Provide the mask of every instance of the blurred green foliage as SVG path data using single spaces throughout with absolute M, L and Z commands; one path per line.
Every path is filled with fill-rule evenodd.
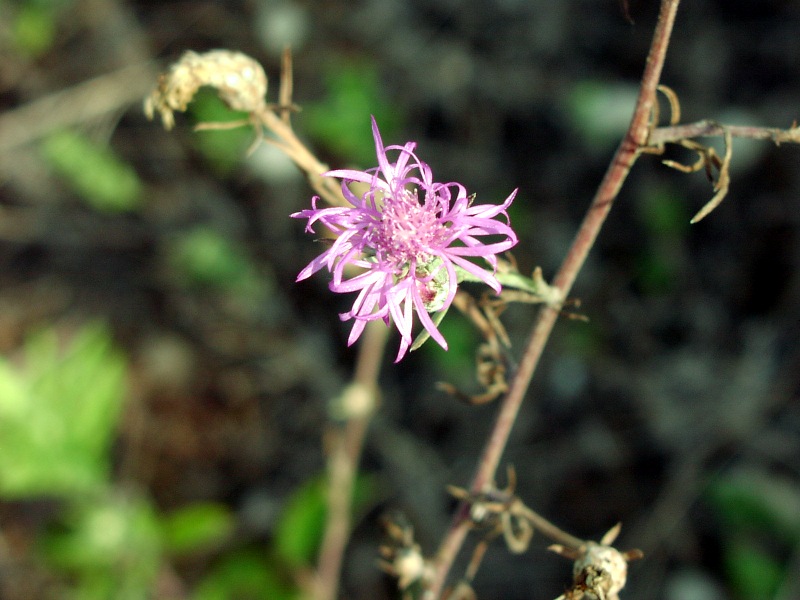
M 784 568 L 764 547 L 752 540 L 741 538 L 736 538 L 727 542 L 724 549 L 723 560 L 725 570 L 728 575 L 730 585 L 740 600 L 772 600 L 776 593 L 785 575 Z
M 479 332 L 463 315 L 460 311 L 453 309 L 447 311 L 447 315 L 441 322 L 438 328 L 448 343 L 448 351 L 444 351 L 436 342 L 428 341 L 418 350 L 424 352 L 427 359 L 435 362 L 444 372 L 442 377 L 448 380 L 470 381 L 474 379 L 476 349 L 482 340 Z
M 213 228 L 206 226 L 199 226 L 181 233 L 173 242 L 171 257 L 173 265 L 188 284 L 224 288 L 236 288 L 247 285 L 255 275 L 253 265 L 242 249 L 238 248 L 235 243 Z
M 249 145 L 253 142 L 255 134 L 251 127 L 243 126 L 226 129 L 210 129 L 197 131 L 192 138 L 199 151 L 204 155 L 218 175 L 228 175 L 241 164 Z M 210 88 L 201 88 L 195 96 L 188 109 L 188 113 L 196 124 L 229 123 L 248 119 L 247 113 L 234 111 L 229 108 L 218 96 L 217 92 Z
M 233 533 L 235 526 L 235 520 L 229 508 L 222 504 L 213 502 L 194 503 L 181 508 L 161 518 L 161 530 L 165 547 L 171 554 L 176 555 L 193 552 L 198 549 L 214 545 L 227 538 Z
M 604 152 L 618 143 L 626 130 L 632 116 L 638 90 L 638 85 L 601 81 L 585 80 L 577 83 L 571 91 L 567 99 L 566 108 L 577 132 L 595 151 Z
M 127 494 L 108 494 L 73 504 L 59 523 L 55 524 L 43 539 L 42 549 L 50 564 L 69 575 L 74 582 L 69 595 L 78 600 L 106 600 L 110 598 L 122 600 L 143 600 L 148 598 L 161 566 L 161 539 L 158 519 L 153 507 L 146 499 Z
M 690 226 L 689 220 L 692 215 L 688 213 L 684 197 L 679 191 L 671 186 L 663 185 L 652 185 L 647 187 L 647 193 L 637 205 L 638 212 L 640 220 L 649 235 L 667 236 L 672 237 L 678 236 L 683 237 L 688 233 Z
M 288 500 L 276 528 L 274 540 L 275 553 L 284 562 L 294 568 L 307 567 L 312 565 L 322 539 L 327 511 L 327 482 L 326 477 L 320 476 L 310 480 L 296 490 Z M 375 483 L 370 477 L 360 476 L 355 481 L 352 506 L 354 511 L 366 505 L 375 494 Z
M 19 365 L 0 358 L 0 437 L 3 447 L 0 453 L 0 493 L 5 497 L 21 498 L 42 495 L 70 496 L 95 492 L 105 487 L 109 472 L 109 449 L 117 424 L 125 392 L 125 359 L 114 347 L 110 335 L 105 327 L 96 324 L 83 327 L 65 347 L 54 331 L 46 330 L 28 339 Z
M 705 496 L 721 525 L 723 561 L 730 585 L 737 598 L 752 600 L 767 600 L 773 598 L 783 580 L 792 575 L 786 559 L 800 542 L 800 491 L 792 482 L 759 470 L 743 469 L 716 478 L 709 486 Z
M 167 258 L 179 281 L 188 288 L 192 288 L 202 291 L 214 290 L 224 295 L 232 302 L 246 310 L 261 311 L 267 304 L 272 279 L 258 269 L 248 251 L 237 242 L 209 226 L 201 225 L 179 233 L 167 246 Z
M 104 494 L 73 503 L 62 517 L 51 526 L 41 542 L 42 551 L 50 565 L 67 574 L 74 583 L 71 589 L 71 596 L 80 600 L 104 600 L 108 599 L 141 600 L 152 597 L 152 591 L 168 557 L 218 546 L 231 535 L 234 525 L 234 517 L 226 506 L 209 503 L 197 503 L 181 508 L 167 516 L 160 516 L 146 497 L 117 490 L 110 490 Z
M 42 150 L 45 158 L 55 173 L 62 177 L 76 194 L 95 210 L 108 213 L 115 213 L 132 211 L 139 207 L 144 187 L 134 169 L 118 157 L 108 146 L 95 143 L 82 133 L 69 130 L 63 130 L 49 136 L 43 143 Z
M 189 504 L 161 515 L 148 497 L 114 481 L 110 470 L 111 444 L 118 428 L 125 395 L 126 359 L 114 344 L 109 330 L 101 324 L 88 324 L 66 339 L 50 329 L 29 337 L 18 360 L 0 359 L 0 497 L 15 500 L 57 497 L 63 509 L 52 517 L 36 547 L 42 561 L 56 574 L 63 576 L 64 597 L 79 600 L 144 600 L 150 597 L 170 558 L 221 548 L 231 540 L 236 527 L 235 516 L 227 506 L 213 502 Z M 320 544 L 326 516 L 326 485 L 324 477 L 317 477 L 300 487 L 289 499 L 277 524 L 272 548 L 253 551 L 234 546 L 220 556 L 196 588 L 194 597 L 200 600 L 239 598 L 292 600 L 300 596 L 288 573 L 311 567 Z M 356 480 L 353 507 L 363 507 L 374 495 L 374 481 L 362 477 Z
M 304 104 L 302 112 L 297 122 L 305 131 L 335 154 L 364 168 L 377 166 L 376 152 L 368 115 L 375 117 L 386 145 L 401 143 L 395 139 L 401 127 L 402 119 L 396 108 L 387 98 L 375 65 L 362 57 L 348 62 L 333 61 L 326 65 L 324 74 L 327 96 L 320 102 Z
M 149 498 L 114 482 L 110 468 L 112 443 L 118 429 L 126 391 L 126 361 L 105 325 L 86 324 L 66 339 L 52 328 L 30 336 L 17 360 L 0 359 L 0 498 L 22 501 L 58 497 L 61 510 L 53 516 L 36 547 L 41 559 L 56 573 L 64 574 L 65 597 L 80 600 L 143 600 L 150 598 L 166 557 L 218 546 L 231 535 L 236 522 L 228 507 L 213 503 L 194 503 L 178 509 L 168 515 L 159 515 Z
M 51 47 L 55 38 L 57 16 L 54 3 L 46 2 L 24 2 L 17 5 L 11 15 L 10 26 L 11 39 L 14 49 L 21 54 L 35 58 L 47 52 Z
M 637 204 L 638 219 L 644 230 L 646 242 L 642 247 L 637 258 L 637 283 L 646 294 L 667 293 L 681 283 L 680 279 L 684 265 L 684 257 L 682 253 L 691 215 L 687 213 L 686 205 L 681 195 L 677 190 L 663 186 L 650 186 Z
M 295 600 L 301 597 L 295 587 L 282 579 L 276 570 L 275 563 L 265 558 L 263 550 L 243 550 L 228 554 L 215 565 L 199 584 L 193 596 L 194 600 L 228 600 L 232 599 L 261 600 Z

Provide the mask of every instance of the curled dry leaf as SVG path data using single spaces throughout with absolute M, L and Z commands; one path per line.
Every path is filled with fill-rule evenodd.
M 266 106 L 267 78 L 262 66 L 255 60 L 243 53 L 226 50 L 213 50 L 200 54 L 188 50 L 167 72 L 160 75 L 157 87 L 144 102 L 144 111 L 148 118 L 152 119 L 156 111 L 160 114 L 165 128 L 170 130 L 174 125 L 174 111 L 183 112 L 201 87 L 208 86 L 217 89 L 219 96 L 231 109 L 253 113 L 263 110 Z

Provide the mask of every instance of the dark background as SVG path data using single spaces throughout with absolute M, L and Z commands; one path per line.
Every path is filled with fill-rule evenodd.
M 794 502 L 800 494 L 800 411 L 798 407 L 800 300 L 800 148 L 735 140 L 729 196 L 714 214 L 692 227 L 687 221 L 714 193 L 703 173 L 681 174 L 644 155 L 636 165 L 573 291 L 589 323 L 565 318 L 557 325 L 503 460 L 515 466 L 524 501 L 575 535 L 597 539 L 618 520 L 624 522 L 620 548 L 640 547 L 647 559 L 634 564 L 624 598 L 711 599 L 738 597 L 726 548 L 737 538 L 706 491 L 719 476 L 747 482 L 769 496 L 780 487 Z M 155 80 L 130 79 L 115 110 L 65 122 L 103 138 L 135 168 L 147 187 L 145 207 L 130 215 L 100 215 L 84 207 L 55 177 L 43 177 L 35 149 L 39 133 L 32 122 L 30 138 L 4 144 L 0 158 L 0 350 L 12 353 L 32 327 L 101 316 L 109 321 L 132 364 L 132 413 L 119 435 L 119 477 L 145 486 L 164 510 L 202 499 L 222 500 L 239 512 L 245 537 L 268 542 L 282 504 L 295 488 L 324 468 L 322 433 L 326 403 L 350 379 L 354 350 L 344 347 L 349 327 L 336 318 L 349 299 L 330 296 L 323 274 L 296 286 L 295 275 L 320 249 L 287 214 L 308 206 L 311 194 L 303 179 L 258 153 L 221 174 L 198 149 L 186 118 L 170 133 L 143 118 L 140 102 Z M 558 267 L 629 117 L 657 13 L 657 1 L 631 0 L 628 13 L 616 0 L 275 2 L 126 2 L 75 1 L 58 20 L 54 47 L 32 60 L 5 51 L 0 59 L 0 109 L 10 112 L 99 75 L 158 58 L 160 69 L 187 49 L 228 48 L 245 52 L 265 64 L 274 102 L 281 47 L 291 42 L 295 60 L 295 101 L 302 106 L 323 102 L 337 68 L 362 64 L 377 75 L 379 95 L 393 121 L 385 143 L 413 141 L 440 181 L 458 180 L 485 202 L 497 202 L 519 187 L 511 220 L 521 240 L 513 252 L 523 272 L 540 265 L 549 279 Z M 432 344 L 393 366 L 396 338 L 391 339 L 382 377 L 383 404 L 366 443 L 363 468 L 380 482 L 380 494 L 359 517 L 346 557 L 342 598 L 396 598 L 391 582 L 375 568 L 382 512 L 392 507 L 406 512 L 426 553 L 433 553 L 454 509 L 444 485 L 467 485 L 497 406 L 468 407 L 436 390 L 434 383 L 445 378 L 472 392 L 472 346 L 455 344 L 448 356 Z M 682 5 L 662 78 L 681 98 L 684 122 L 710 117 L 727 123 L 787 127 L 799 116 L 800 2 L 697 0 Z M 222 293 L 183 286 L 165 258 L 174 235 L 199 223 L 223 232 L 248 251 L 271 290 L 263 305 L 243 307 Z M 554 599 L 570 581 L 568 563 L 544 551 L 548 541 L 537 536 L 526 554 L 511 555 L 495 541 L 474 584 L 479 599 Z M 780 543 L 755 525 L 745 532 L 787 575 L 780 599 L 799 598 L 798 536 Z M 328 164 L 342 167 L 354 161 L 306 127 L 300 111 L 294 125 Z M 520 305 L 506 313 L 506 322 L 519 352 L 536 310 Z M 348 107 L 361 116 L 366 137 L 371 105 Z M 190 588 L 200 566 L 177 570 Z M 669 157 L 692 163 L 689 152 L 667 150 Z M 66 104 L 50 116 L 74 114 Z

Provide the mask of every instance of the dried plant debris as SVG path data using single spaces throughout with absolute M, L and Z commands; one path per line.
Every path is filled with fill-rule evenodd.
M 168 130 L 174 126 L 174 111 L 183 112 L 201 87 L 208 86 L 217 89 L 219 96 L 231 109 L 251 113 L 258 113 L 265 109 L 268 81 L 262 66 L 255 60 L 245 54 L 228 50 L 213 50 L 201 54 L 191 51 L 185 52 L 178 62 L 174 63 L 167 72 L 160 75 L 157 87 L 144 102 L 144 111 L 148 118 L 152 119 L 157 111 L 160 115 L 164 126 Z
M 643 553 L 637 549 L 621 552 L 612 546 L 621 529 L 621 523 L 618 523 L 605 534 L 599 543 L 589 541 L 578 548 L 569 548 L 559 544 L 551 545 L 549 549 L 574 561 L 573 566 L 573 584 L 569 589 L 555 600 L 619 600 L 619 593 L 626 584 L 629 561 L 643 558 Z

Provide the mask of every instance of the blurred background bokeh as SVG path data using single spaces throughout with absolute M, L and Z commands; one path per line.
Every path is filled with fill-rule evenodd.
M 510 214 L 521 241 L 513 253 L 521 269 L 554 275 L 629 118 L 658 8 L 657 0 L 476 0 L 244 1 L 2 0 L 0 12 L 0 599 L 293 599 L 313 564 L 324 511 L 324 439 L 329 403 L 351 378 L 355 350 L 345 347 L 349 327 L 336 317 L 353 299 L 330 295 L 324 274 L 295 285 L 296 274 L 320 249 L 289 214 L 309 205 L 312 192 L 289 160 L 265 144 L 248 156 L 250 130 L 192 132 L 193 124 L 234 118 L 212 93 L 201 93 L 171 133 L 145 119 L 140 105 L 161 71 L 185 50 L 224 48 L 245 52 L 264 64 L 275 103 L 281 50 L 292 46 L 295 72 L 296 130 L 330 166 L 374 166 L 368 115 L 376 115 L 387 144 L 414 140 L 439 181 L 460 181 L 483 202 L 496 202 L 521 189 Z M 692 227 L 688 220 L 714 193 L 703 173 L 682 174 L 645 155 L 636 165 L 573 292 L 587 321 L 566 318 L 556 327 L 503 461 L 516 467 L 519 495 L 530 505 L 576 536 L 597 539 L 618 520 L 624 523 L 619 547 L 644 549 L 646 560 L 635 563 L 623 598 L 677 600 L 797 600 L 800 585 L 800 148 L 735 139 L 729 196 L 714 214 Z M 434 387 L 443 379 L 475 392 L 474 351 L 480 338 L 453 310 L 443 325 L 451 350 L 428 344 L 395 366 L 392 337 L 381 380 L 383 404 L 368 434 L 357 487 L 354 532 L 345 556 L 341 598 L 398 598 L 394 581 L 377 569 L 381 514 L 398 509 L 409 518 L 426 553 L 433 553 L 455 506 L 444 486 L 467 485 L 497 406 L 468 407 Z M 794 0 L 694 0 L 681 6 L 662 81 L 679 94 L 684 122 L 710 118 L 726 123 L 789 127 L 800 114 L 800 3 Z M 570 580 L 570 566 L 536 537 L 527 553 L 511 556 L 500 541 L 492 545 L 474 585 L 479 600 L 548 600 L 560 595 Z M 537 309 L 522 304 L 503 317 L 519 352 Z M 669 159 L 693 162 L 689 152 L 667 150 Z

